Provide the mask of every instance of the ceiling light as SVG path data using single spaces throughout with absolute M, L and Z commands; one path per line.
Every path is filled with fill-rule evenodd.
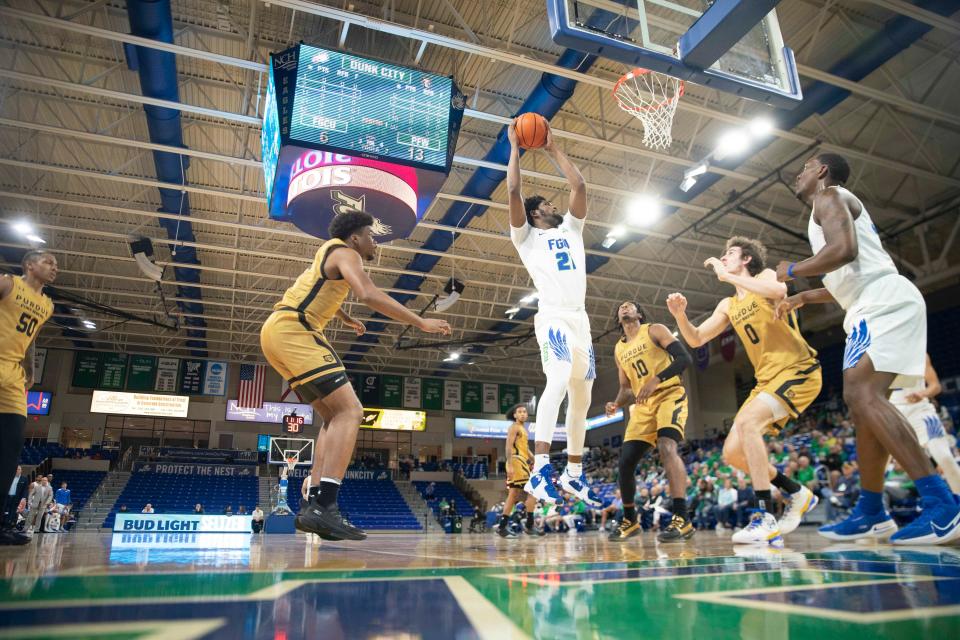
M 12 223 L 13 229 L 22 235 L 26 236 L 26 235 L 34 233 L 33 226 L 29 222 L 25 221 L 17 221 Z
M 602 248 L 609 249 L 616 243 L 617 239 L 616 237 L 608 236 L 601 242 Z
M 681 191 L 685 193 L 695 185 L 697 181 L 697 177 L 685 177 L 680 186 Z
M 521 298 L 519 302 L 522 304 L 529 304 L 534 302 L 538 300 L 538 295 L 535 291 Z
M 96 329 L 96 323 L 92 321 L 88 320 L 83 320 L 82 322 L 83 326 L 89 329 Z
M 630 200 L 627 204 L 627 219 L 629 223 L 634 226 L 646 227 L 654 223 L 660 218 L 661 210 L 659 199 L 655 196 L 650 194 L 641 194 Z
M 46 243 L 44 239 L 35 234 L 29 233 L 31 234 L 26 234 L 26 239 L 31 242 L 40 244 L 44 244 Z
M 754 138 L 763 138 L 768 136 L 773 132 L 774 126 L 773 122 L 769 119 L 765 117 L 756 117 L 749 123 L 748 127 L 751 134 Z
M 741 154 L 747 150 L 750 141 L 746 133 L 740 129 L 734 129 L 725 133 L 720 139 L 717 146 L 716 153 L 717 158 L 720 159 Z
M 458 360 L 460 357 L 460 353 L 456 352 L 452 352 L 442 361 L 446 362 L 450 362 Z
M 512 307 L 505 311 L 505 315 L 513 315 L 517 313 L 521 310 L 520 307 L 516 306 Z
M 709 165 L 708 161 L 704 161 L 697 165 L 688 169 L 684 173 L 684 178 L 695 178 L 707 172 Z

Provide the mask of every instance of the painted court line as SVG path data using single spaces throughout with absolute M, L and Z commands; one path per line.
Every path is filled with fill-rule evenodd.
M 450 576 L 443 579 L 477 633 L 482 640 L 528 640 L 529 636 L 516 626 L 512 620 L 506 616 L 483 596 L 461 576 Z
M 138 640 L 166 640 L 174 637 L 180 640 L 194 640 L 214 631 L 224 625 L 228 620 L 222 619 L 202 619 L 185 621 L 169 620 L 147 620 L 130 622 L 100 623 L 74 623 L 58 625 L 15 627 L 0 630 L 0 638 L 14 638 L 20 640 L 32 638 L 91 636 L 126 633 L 138 633 Z

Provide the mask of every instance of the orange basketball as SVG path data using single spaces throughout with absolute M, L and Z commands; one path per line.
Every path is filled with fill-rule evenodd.
M 548 126 L 545 118 L 537 113 L 524 113 L 517 118 L 515 126 L 517 135 L 518 143 L 522 148 L 529 149 L 534 149 L 543 147 L 546 143 Z

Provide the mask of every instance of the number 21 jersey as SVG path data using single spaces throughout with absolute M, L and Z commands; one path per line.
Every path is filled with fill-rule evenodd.
M 584 308 L 586 289 L 585 253 L 582 235 L 584 221 L 568 212 L 559 226 L 553 229 L 540 229 L 527 224 L 519 228 L 511 227 L 511 238 L 518 251 L 521 260 L 528 272 L 538 293 L 540 310 L 576 310 Z

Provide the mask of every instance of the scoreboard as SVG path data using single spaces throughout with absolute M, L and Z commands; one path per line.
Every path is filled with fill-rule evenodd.
M 289 136 L 294 139 L 351 155 L 443 170 L 447 162 L 453 81 L 446 77 L 301 44 L 299 56 Z

